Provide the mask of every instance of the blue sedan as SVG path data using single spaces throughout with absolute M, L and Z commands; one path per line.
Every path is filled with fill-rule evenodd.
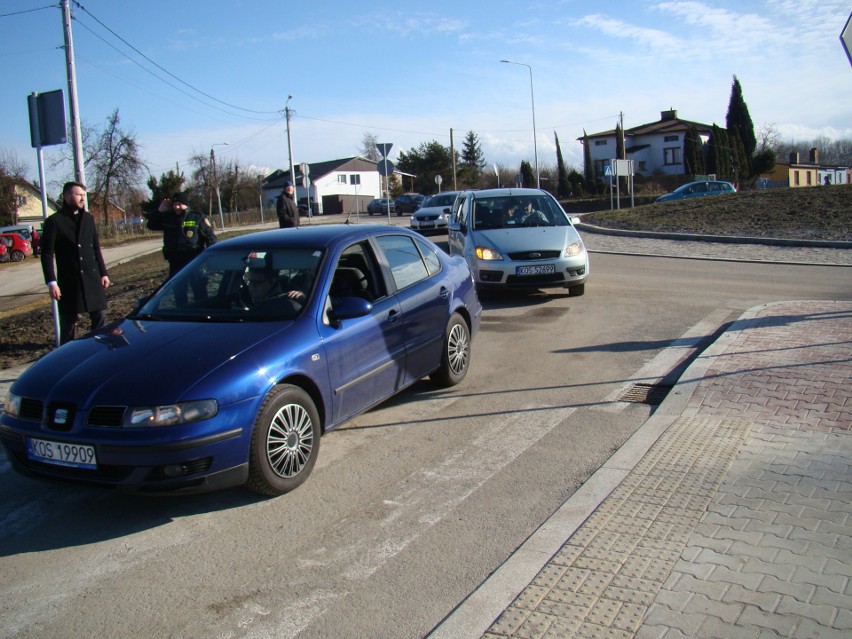
M 58 348 L 34 364 L 11 387 L 0 422 L 0 435 L 13 468 L 29 476 L 149 493 L 196 492 L 245 484 L 259 493 L 279 496 L 304 482 L 316 463 L 321 435 L 426 376 L 440 386 L 454 386 L 464 378 L 470 365 L 472 338 L 479 328 L 481 308 L 470 272 L 463 258 L 447 256 L 432 243 L 409 230 L 380 225 L 328 225 L 254 233 L 222 242 L 206 250 L 124 320 Z

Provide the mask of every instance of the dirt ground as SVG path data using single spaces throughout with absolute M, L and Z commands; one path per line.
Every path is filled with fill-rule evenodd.
M 587 214 L 582 217 L 584 222 L 612 228 L 785 238 L 839 240 L 852 241 L 852 185 L 803 189 L 779 189 L 741 193 Z M 0 370 L 30 362 L 53 349 L 54 331 L 48 296 L 44 295 L 42 304 L 0 315 Z M 168 267 L 158 252 L 110 269 L 110 277 L 113 283 L 108 292 L 108 321 L 118 320 L 131 311 L 139 298 L 152 292 L 166 277 Z M 6 277 L 16 264 L 0 264 L 0 277 Z M 81 327 L 87 328 L 87 318 L 81 318 Z M 565 208 L 571 210 L 570 201 Z

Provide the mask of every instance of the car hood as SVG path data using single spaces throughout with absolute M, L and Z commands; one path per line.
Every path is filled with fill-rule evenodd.
M 200 386 L 207 388 L 203 381 L 225 367 L 243 367 L 257 371 L 270 356 L 261 345 L 275 335 L 287 329 L 293 322 L 269 322 L 248 324 L 230 324 L 123 320 L 88 337 L 67 343 L 39 360 L 18 379 L 12 389 L 17 395 L 37 397 L 47 401 L 61 400 L 72 401 L 80 406 L 104 403 L 119 405 L 137 405 L 160 404 L 202 398 L 190 394 Z M 256 351 L 255 363 L 251 366 L 244 362 Z
M 527 227 L 487 230 L 475 230 L 474 233 L 477 239 L 477 243 L 481 244 L 483 240 L 502 252 L 518 252 L 544 250 L 556 250 L 560 251 L 566 246 L 577 241 L 581 242 L 578 232 L 571 226 L 563 226 L 561 227 Z
M 445 210 L 451 208 L 448 206 L 439 206 L 435 207 L 422 207 L 417 210 L 414 214 L 415 217 L 422 216 L 441 215 Z

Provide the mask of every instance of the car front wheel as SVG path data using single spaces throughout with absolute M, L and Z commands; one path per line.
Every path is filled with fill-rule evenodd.
M 305 481 L 313 469 L 319 452 L 321 429 L 317 410 L 309 395 L 301 388 L 286 384 L 274 388 L 265 399 L 254 425 L 252 436 L 247 487 L 256 492 L 267 495 L 277 496 L 293 490 Z
M 470 333 L 467 323 L 458 313 L 454 313 L 450 319 L 445 334 L 441 365 L 439 369 L 430 376 L 433 382 L 441 386 L 448 387 L 460 383 L 464 378 L 469 367 L 471 352 L 471 342 Z

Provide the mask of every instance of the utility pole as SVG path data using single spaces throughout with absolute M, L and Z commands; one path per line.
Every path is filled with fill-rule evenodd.
M 76 76 L 71 25 L 71 15 L 69 0 L 61 0 L 65 47 L 67 79 L 69 88 L 69 109 L 72 126 L 72 141 L 76 181 L 85 185 L 85 175 L 81 128 L 77 95 Z
M 456 161 L 454 149 L 453 129 L 450 127 L 450 150 L 452 166 L 453 188 L 454 191 L 457 190 L 457 178 Z
M 290 127 L 291 111 L 289 107 L 289 101 L 292 99 L 293 95 L 289 95 L 285 104 L 286 127 L 289 161 L 290 182 L 293 184 L 295 195 L 297 193 L 295 177 L 295 170 L 293 156 Z M 282 197 L 284 197 L 284 193 L 282 191 Z M 298 207 L 298 197 L 296 203 Z

